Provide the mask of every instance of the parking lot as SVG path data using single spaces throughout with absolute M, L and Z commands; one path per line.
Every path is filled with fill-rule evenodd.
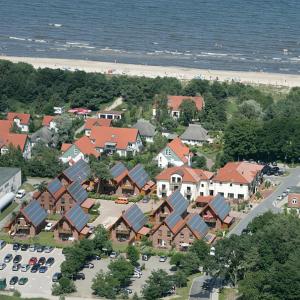
M 12 271 L 13 261 L 12 259 L 9 263 L 6 263 L 6 267 L 2 270 L 0 270 L 0 278 L 6 278 L 7 286 L 8 288 L 15 289 L 21 292 L 22 296 L 28 294 L 28 295 L 37 294 L 47 296 L 51 295 L 52 281 L 52 277 L 54 273 L 60 271 L 60 265 L 64 259 L 64 255 L 62 254 L 62 250 L 56 248 L 50 253 L 45 253 L 30 252 L 29 250 L 23 251 L 19 250 L 15 251 L 11 244 L 7 244 L 4 248 L 0 250 L 0 263 L 4 262 L 4 257 L 8 254 L 12 254 L 14 258 L 18 254 L 22 256 L 22 260 L 20 262 L 21 265 L 28 264 L 31 257 L 37 257 L 38 260 L 40 257 L 44 257 L 47 259 L 52 256 L 55 260 L 54 264 L 48 268 L 48 270 L 44 273 L 31 273 L 29 268 L 28 272 L 23 272 L 20 270 L 16 271 Z M 10 285 L 9 282 L 13 276 L 23 277 L 27 277 L 28 281 L 25 285 L 21 286 L 17 284 L 15 285 Z
M 100 270 L 103 270 L 104 272 L 108 271 L 108 266 L 111 260 L 109 258 L 105 258 L 98 261 L 91 261 L 94 265 L 94 269 L 85 269 L 82 271 L 85 275 L 85 280 L 79 280 L 75 281 L 75 284 L 78 291 L 74 294 L 79 297 L 88 297 L 92 295 L 92 291 L 91 287 L 93 279 Z M 148 261 L 144 261 L 140 260 L 141 265 L 145 263 L 145 270 L 142 270 L 142 274 L 141 278 L 132 278 L 132 282 L 129 288 L 132 289 L 133 293 L 136 292 L 140 295 L 141 290 L 147 279 L 150 275 L 153 270 L 163 269 L 169 273 L 171 273 L 170 269 L 169 258 L 164 262 L 159 262 L 159 256 L 152 256 Z

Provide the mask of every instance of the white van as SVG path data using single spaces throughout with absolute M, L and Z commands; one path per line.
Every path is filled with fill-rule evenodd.
M 22 189 L 18 191 L 16 195 L 16 198 L 20 199 L 24 197 L 26 195 L 26 191 L 23 189 Z

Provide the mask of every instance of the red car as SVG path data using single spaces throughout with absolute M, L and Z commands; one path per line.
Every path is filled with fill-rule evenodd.
M 35 265 L 37 262 L 37 257 L 31 257 L 29 261 L 29 265 Z

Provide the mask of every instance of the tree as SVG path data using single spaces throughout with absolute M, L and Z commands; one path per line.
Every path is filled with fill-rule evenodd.
M 167 274 L 166 271 L 159 269 L 161 270 L 153 271 L 149 277 L 146 281 L 146 283 L 143 289 L 142 290 L 143 297 L 147 300 L 152 300 L 159 299 L 167 294 L 171 289 L 173 285 L 173 283 L 170 275 Z
M 263 111 L 259 103 L 258 103 L 254 100 L 249 100 L 242 102 L 238 107 L 237 113 L 237 117 L 247 118 L 248 119 L 261 120 L 263 117 Z
M 174 281 L 175 286 L 179 288 L 187 286 L 187 277 L 186 273 L 181 270 L 178 270 L 172 277 L 173 283 Z
M 202 240 L 195 240 L 189 249 L 190 254 L 191 253 L 195 253 L 199 259 L 202 263 L 209 254 L 209 246 Z
M 180 106 L 180 120 L 184 126 L 188 126 L 192 121 L 195 117 L 197 112 L 197 108 L 194 101 L 187 99 L 183 101 Z
M 120 258 L 115 261 L 112 261 L 109 265 L 108 267 L 111 272 L 111 273 L 118 281 L 121 287 L 125 287 L 129 285 L 131 277 L 134 272 L 134 268 L 132 264 L 123 258 Z
M 94 232 L 94 236 L 93 240 L 94 246 L 95 251 L 102 253 L 102 252 L 106 252 L 108 253 L 112 251 L 112 245 L 110 239 L 109 232 L 102 226 L 104 225 L 99 225 L 101 226 L 97 226 Z
M 170 260 L 170 264 L 174 265 L 178 267 L 181 265 L 182 261 L 185 256 L 185 254 L 180 252 L 175 252 L 172 256 Z
M 126 250 L 127 256 L 127 257 L 130 261 L 133 266 L 137 266 L 138 265 L 138 261 L 140 256 L 140 254 L 138 250 L 135 246 L 131 245 L 129 245 Z
M 64 277 L 62 277 L 61 279 L 60 277 L 58 284 L 53 284 L 52 289 L 52 295 L 58 296 L 59 295 L 71 293 L 76 291 L 76 288 L 73 281 L 68 278 Z
M 103 184 L 112 178 L 112 176 L 107 165 L 104 162 L 96 160 L 97 159 L 92 159 L 90 164 L 91 168 L 92 175 L 94 178 L 94 180 L 97 184 L 97 193 L 101 193 L 100 192 L 102 185 Z
M 91 288 L 97 296 L 104 297 L 108 299 L 115 299 L 118 291 L 119 289 L 120 283 L 117 278 L 115 278 L 113 274 L 107 273 L 106 274 L 101 271 L 100 271 L 93 280 Z
M 207 161 L 205 157 L 204 156 L 200 156 L 196 155 L 192 157 L 192 167 L 195 168 L 206 169 L 207 167 Z

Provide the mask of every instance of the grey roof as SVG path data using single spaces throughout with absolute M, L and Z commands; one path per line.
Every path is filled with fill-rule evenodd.
M 54 179 L 49 183 L 47 187 L 48 191 L 52 194 L 54 194 L 62 188 L 63 186 L 59 179 L 57 178 Z
M 152 137 L 155 135 L 155 126 L 153 125 L 148 121 L 144 119 L 139 119 L 136 124 L 133 125 L 133 129 L 134 128 L 138 129 L 141 136 Z
M 207 141 L 209 138 L 208 133 L 209 132 L 200 125 L 196 124 L 190 124 L 189 126 L 181 136 L 181 139 L 184 140 L 204 141 Z
M 207 225 L 204 221 L 198 214 L 194 214 L 187 222 L 188 226 L 190 227 L 192 231 L 197 232 L 200 237 L 204 237 L 208 232 L 209 229 Z
M 31 141 L 35 143 L 39 141 L 41 141 L 47 144 L 51 143 L 52 142 L 56 143 L 57 141 L 57 136 L 54 131 L 51 130 L 47 127 L 45 126 L 39 129 L 31 135 Z
M 189 203 L 187 199 L 181 194 L 179 190 L 177 190 L 171 194 L 167 200 L 168 202 L 177 214 L 181 215 L 185 212 L 187 208 Z
M 125 171 L 127 171 L 127 168 L 125 166 L 122 162 L 117 162 L 110 170 L 110 172 L 113 178 L 115 178 L 122 174 Z
M 74 181 L 67 189 L 68 191 L 72 197 L 79 205 L 83 203 L 88 197 L 88 193 L 86 191 L 81 185 L 79 181 Z
M 209 204 L 222 221 L 224 221 L 224 220 L 229 213 L 230 211 L 230 206 L 222 195 L 218 194 Z
M 146 224 L 147 220 L 146 216 L 145 216 L 141 210 L 137 205 L 138 204 L 135 204 L 133 205 L 125 211 L 124 215 L 123 215 L 125 219 L 133 229 L 136 233 L 137 232 Z
M 293 186 L 291 187 L 290 188 L 289 194 L 290 193 L 300 194 L 300 187 L 298 186 Z
M 145 185 L 150 179 L 149 175 L 147 173 L 144 168 L 141 164 L 139 164 L 134 167 L 134 168 L 130 170 L 129 174 L 128 174 L 130 178 L 134 181 L 139 188 L 143 188 Z
M 82 182 L 88 179 L 89 176 L 91 171 L 89 165 L 82 159 L 80 160 L 70 167 L 63 171 L 63 174 L 68 177 L 71 181 L 78 181 Z
M 79 232 L 85 227 L 89 219 L 89 215 L 85 213 L 84 212 L 82 208 L 78 205 L 76 205 L 71 208 L 71 209 L 67 211 L 66 216 L 67 218 L 76 229 Z
M 172 231 L 176 225 L 181 221 L 183 220 L 181 216 L 178 213 L 174 212 L 168 216 L 165 220 L 165 222 Z
M 22 170 L 19 168 L 0 167 L 0 186 L 2 186 L 4 184 L 20 171 Z
M 46 219 L 47 215 L 46 211 L 42 208 L 39 202 L 35 200 L 32 200 L 23 210 L 23 211 L 31 223 L 36 227 L 38 226 Z

